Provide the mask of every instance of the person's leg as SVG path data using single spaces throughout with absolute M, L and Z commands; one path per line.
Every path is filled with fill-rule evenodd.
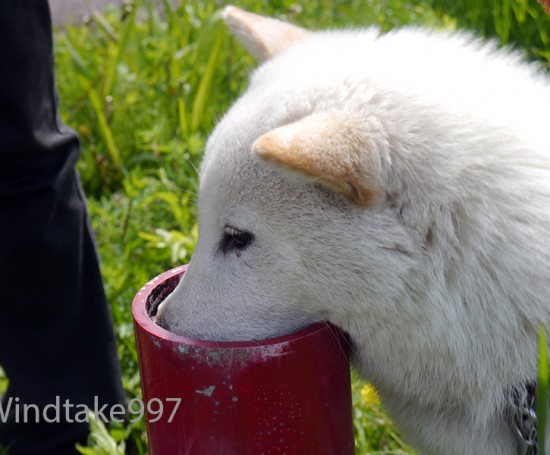
M 86 441 L 88 424 L 70 423 L 79 404 L 93 407 L 95 396 L 101 405 L 124 402 L 117 351 L 83 195 L 74 166 L 79 152 L 78 138 L 72 131 L 62 125 L 58 117 L 53 62 L 51 22 L 47 0 L 1 0 L 0 5 L 0 362 L 9 379 L 9 387 L 0 409 L 5 413 L 11 401 L 11 409 L 7 420 L 0 414 L 0 444 L 6 446 L 11 454 L 73 454 L 75 441 Z M 26 404 L 46 405 L 56 403 L 56 398 L 61 402 L 60 423 L 45 423 L 41 414 L 37 424 L 32 409 L 28 414 L 32 423 L 24 423 L 23 408 Z M 68 420 L 63 405 L 66 399 L 72 406 Z M 17 420 L 16 403 L 20 412 Z

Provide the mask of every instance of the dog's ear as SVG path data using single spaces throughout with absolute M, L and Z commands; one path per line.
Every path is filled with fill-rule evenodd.
M 324 114 L 313 114 L 298 121 L 275 129 L 261 136 L 253 143 L 252 150 L 257 156 L 275 167 L 329 187 L 345 195 L 359 205 L 368 206 L 375 204 L 381 192 L 381 168 L 382 156 L 387 154 L 387 141 L 380 139 L 380 131 L 374 130 L 357 119 L 335 114 L 322 113 Z
M 253 14 L 233 6 L 228 6 L 224 9 L 223 16 L 233 35 L 239 40 L 252 56 L 261 61 L 266 61 L 280 53 L 292 43 L 301 39 L 309 33 L 305 30 L 299 27 L 274 19 Z

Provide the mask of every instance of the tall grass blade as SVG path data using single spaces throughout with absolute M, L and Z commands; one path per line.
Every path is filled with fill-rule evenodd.
M 89 73 L 89 69 L 86 60 L 82 58 L 79 52 L 75 48 L 67 37 L 66 33 L 61 33 L 57 36 L 59 41 L 63 43 L 69 54 L 73 63 L 74 63 L 79 75 L 86 75 Z
M 187 137 L 189 133 L 188 131 L 187 118 L 185 102 L 183 96 L 180 96 L 178 100 L 178 110 L 179 124 L 181 132 L 182 137 L 183 139 L 187 138 Z
M 169 0 L 162 0 L 164 11 L 168 24 L 169 30 L 171 31 L 174 29 L 175 23 L 174 11 L 173 10 Z
M 99 9 L 93 5 L 88 5 L 91 9 L 94 20 L 97 25 L 98 25 L 99 29 L 103 30 L 110 39 L 115 42 L 118 40 L 118 35 L 114 29 Z
M 145 7 L 147 11 L 148 31 L 149 36 L 154 36 L 156 31 L 155 20 L 156 11 L 155 8 L 154 0 L 145 0 Z
M 539 360 L 538 383 L 536 406 L 538 438 L 538 442 L 539 448 L 538 455 L 545 455 L 545 434 L 547 426 L 548 408 L 548 382 L 549 376 L 548 367 L 547 344 L 546 338 L 543 326 L 539 324 Z
M 97 92 L 91 85 L 87 84 L 87 81 L 83 78 L 78 78 L 82 80 L 82 84 L 86 91 L 87 90 L 90 102 L 98 121 L 99 130 L 112 163 L 119 171 L 121 168 L 121 156 L 114 139 L 113 134 L 103 108 L 103 105 Z
M 132 31 L 135 25 L 136 13 L 138 9 L 138 5 L 134 5 L 129 16 L 127 17 L 123 32 L 118 41 L 117 44 L 116 50 L 110 63 L 107 67 L 107 71 L 102 91 L 104 97 L 110 94 L 116 78 L 118 67 Z
M 212 87 L 213 78 L 219 62 L 220 51 L 223 40 L 224 34 L 222 30 L 219 30 L 208 61 L 201 78 L 198 90 L 193 102 L 191 117 L 191 132 L 196 132 L 201 124 L 203 116 L 208 100 L 208 96 Z

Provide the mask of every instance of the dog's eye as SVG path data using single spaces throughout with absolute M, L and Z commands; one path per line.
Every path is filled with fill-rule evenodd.
M 241 252 L 248 247 L 254 238 L 253 234 L 248 232 L 237 229 L 231 226 L 225 226 L 222 241 L 221 240 L 219 251 L 224 255 L 232 251 L 236 252 L 237 256 L 240 256 Z

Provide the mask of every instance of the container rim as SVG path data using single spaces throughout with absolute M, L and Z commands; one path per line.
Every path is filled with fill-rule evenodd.
M 172 277 L 183 275 L 187 269 L 189 265 L 182 265 L 164 272 L 152 279 L 140 289 L 133 299 L 132 306 L 132 312 L 134 323 L 138 325 L 146 332 L 155 338 L 168 341 L 175 344 L 203 348 L 226 349 L 242 349 L 267 346 L 293 342 L 313 335 L 320 331 L 327 330 L 333 332 L 336 337 L 339 330 L 329 322 L 318 322 L 288 334 L 263 340 L 237 341 L 211 341 L 196 339 L 175 334 L 166 330 L 154 322 L 149 315 L 147 311 L 147 300 L 152 291 Z

